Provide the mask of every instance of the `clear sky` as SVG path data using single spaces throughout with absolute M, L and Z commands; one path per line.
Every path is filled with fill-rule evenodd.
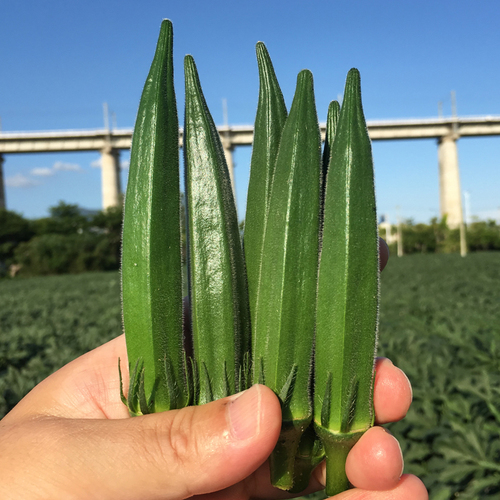
M 450 91 L 455 90 L 459 116 L 500 115 L 500 2 L 496 0 L 421 0 L 417 1 L 339 0 L 257 0 L 238 2 L 228 0 L 132 1 L 97 0 L 4 1 L 0 10 L 0 114 L 2 131 L 20 131 L 103 128 L 103 102 L 107 102 L 119 128 L 133 126 L 141 92 L 153 55 L 162 18 L 170 18 L 174 24 L 174 47 L 179 117 L 183 115 L 183 56 L 189 52 L 196 60 L 205 96 L 217 124 L 223 124 L 223 99 L 227 100 L 229 124 L 253 124 L 258 94 L 258 77 L 254 44 L 261 39 L 268 46 L 288 107 L 292 100 L 297 74 L 303 67 L 313 71 L 319 120 L 324 122 L 329 101 L 342 95 L 346 72 L 353 66 L 361 71 L 365 116 L 369 120 L 437 117 L 439 101 L 445 116 L 451 115 Z M 7 207 L 29 217 L 41 217 L 60 200 L 90 209 L 101 208 L 99 153 L 59 154 L 5 155 L 4 171 Z M 403 217 L 426 222 L 439 214 L 437 147 L 435 140 L 375 142 L 373 146 L 379 212 L 395 222 L 398 212 Z M 462 190 L 469 193 L 471 216 L 500 219 L 500 137 L 460 139 L 458 143 Z M 238 148 L 235 154 L 238 209 L 243 217 L 249 171 L 250 148 Z M 124 186 L 126 181 L 129 152 L 122 152 Z

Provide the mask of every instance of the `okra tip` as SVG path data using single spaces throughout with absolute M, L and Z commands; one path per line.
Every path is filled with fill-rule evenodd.
M 348 71 L 347 78 L 350 79 L 356 79 L 354 80 L 360 81 L 360 73 L 358 69 L 353 67 Z
M 313 76 L 311 71 L 307 69 L 303 69 L 298 73 L 297 78 L 297 89 L 301 86 L 313 86 Z
M 361 81 L 360 74 L 359 70 L 355 68 L 351 68 L 348 73 L 346 79 L 344 99 L 350 96 L 358 98 L 360 101 L 361 93 Z
M 333 100 L 329 103 L 328 114 L 328 115 L 332 115 L 332 117 L 338 119 L 338 115 L 340 111 L 340 105 L 338 101 L 337 100 Z
M 161 24 L 161 28 L 168 28 L 166 27 L 172 28 L 173 26 L 173 24 L 171 20 L 167 18 L 166 18 L 162 20 Z
M 160 29 L 159 40 L 159 45 L 161 41 L 166 41 L 173 38 L 173 26 L 172 22 L 168 19 L 164 19 L 161 23 Z
M 269 54 L 266 46 L 264 42 L 260 41 L 259 40 L 256 44 L 256 49 L 257 59 L 264 58 L 269 58 Z
M 189 54 L 184 57 L 184 68 L 186 85 L 189 81 L 190 84 L 195 86 L 195 87 L 199 85 L 199 78 L 196 65 L 194 59 L 192 55 Z

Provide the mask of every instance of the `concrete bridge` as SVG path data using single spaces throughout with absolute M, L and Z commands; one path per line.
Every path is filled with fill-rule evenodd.
M 441 216 L 447 215 L 450 227 L 458 227 L 463 221 L 457 147 L 457 140 L 461 137 L 468 137 L 500 135 L 500 116 L 484 116 L 464 118 L 457 117 L 447 118 L 393 121 L 368 121 L 368 129 L 371 140 L 436 139 L 438 146 L 438 158 L 440 193 L 440 210 Z M 121 191 L 119 171 L 119 160 L 120 150 L 130 149 L 133 129 L 102 129 L 81 131 L 74 130 L 64 131 L 30 132 L 0 132 L 0 208 L 5 208 L 5 194 L 3 180 L 3 166 L 6 155 L 20 153 L 99 151 L 101 155 L 102 185 L 102 209 L 118 205 L 121 199 Z M 220 126 L 219 131 L 233 183 L 233 162 L 232 153 L 235 147 L 251 145 L 253 140 L 253 126 Z M 321 131 L 323 139 L 325 134 L 325 125 L 321 124 Z M 182 130 L 180 130 L 180 146 L 182 146 Z

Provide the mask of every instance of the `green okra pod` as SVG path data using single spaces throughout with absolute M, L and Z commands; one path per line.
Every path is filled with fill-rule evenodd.
M 314 426 L 324 445 L 327 464 L 327 495 L 333 495 L 348 488 L 348 481 L 345 474 L 345 459 L 352 445 L 374 423 L 373 400 L 374 365 L 377 337 L 379 287 L 379 271 L 378 238 L 371 145 L 362 109 L 359 72 L 353 68 L 348 74 L 338 126 L 331 150 L 326 187 L 318 283 L 314 388 Z
M 321 442 L 315 433 L 312 422 L 302 436 L 295 459 L 294 476 L 294 483 L 293 488 L 288 491 L 297 492 L 303 491 L 308 486 L 310 477 L 313 470 L 324 458 L 324 450 Z M 338 101 L 332 101 L 329 106 L 327 116 L 325 140 L 322 159 L 322 170 L 320 178 L 320 247 L 321 245 L 321 226 L 323 217 L 324 195 L 324 191 L 326 180 L 326 176 L 330 159 L 330 150 L 333 143 L 337 127 L 340 109 Z
M 326 183 L 326 177 L 331 157 L 331 148 L 333 144 L 338 124 L 338 121 L 340 113 L 340 106 L 338 101 L 331 101 L 328 108 L 327 117 L 325 138 L 322 162 L 321 191 L 321 200 L 324 201 L 324 191 Z
M 201 404 L 233 394 L 246 387 L 245 354 L 250 350 L 250 321 L 245 266 L 233 194 L 228 170 L 220 138 L 203 96 L 195 63 L 191 56 L 185 56 L 185 86 L 186 96 L 184 138 L 185 180 L 188 218 L 188 266 L 190 302 L 194 355 L 199 377 L 199 395 L 197 402 Z
M 247 201 L 244 241 L 251 314 L 255 313 L 255 296 L 261 262 L 263 241 L 272 183 L 281 136 L 287 113 L 284 99 L 276 77 L 268 51 L 263 43 L 259 42 L 256 47 L 256 51 L 259 71 L 259 97 L 254 129 L 254 134 Z
M 321 157 L 321 142 L 314 98 L 312 74 L 305 69 L 299 74 L 293 104 L 284 126 L 274 174 L 262 252 L 262 260 L 256 292 L 252 329 L 253 367 L 253 381 L 264 383 L 279 395 L 282 405 L 282 432 L 271 458 L 271 478 L 274 485 L 283 489 L 291 489 L 293 485 L 294 460 L 301 436 L 312 420 L 312 408 L 309 393 L 312 348 L 313 344 L 318 254 L 320 168 Z
M 155 55 L 142 94 L 133 136 L 128 184 L 125 203 L 122 245 L 122 292 L 123 320 L 131 378 L 127 404 L 131 413 L 137 414 L 161 411 L 186 406 L 188 402 L 183 345 L 182 312 L 182 279 L 179 183 L 179 129 L 173 79 L 173 37 L 172 22 L 163 20 Z

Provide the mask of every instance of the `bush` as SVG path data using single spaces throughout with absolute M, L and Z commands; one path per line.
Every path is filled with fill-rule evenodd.
M 486 222 L 475 222 L 467 226 L 467 240 L 470 251 L 500 250 L 500 227 L 495 221 L 491 220 Z
M 456 253 L 460 252 L 460 229 L 450 229 L 447 224 L 446 217 L 440 220 L 433 218 L 429 224 L 420 223 L 416 224 L 411 220 L 406 220 L 401 226 L 403 243 L 403 252 L 405 255 L 419 253 Z M 500 250 L 500 226 L 493 220 L 486 222 L 475 222 L 466 226 L 466 238 L 468 251 L 472 252 L 479 251 L 483 251 Z M 397 244 L 393 242 L 390 246 L 390 250 L 393 255 L 397 254 Z M 397 228 L 393 225 L 392 232 L 393 237 L 396 234 Z
M 2 268 L 5 275 L 8 268 L 13 262 L 15 248 L 22 242 L 29 241 L 35 234 L 31 221 L 27 220 L 17 213 L 0 208 L 0 277 L 2 274 Z
M 28 242 L 22 243 L 15 249 L 15 260 L 21 267 L 20 274 L 26 276 L 72 273 L 78 273 L 88 271 L 117 269 L 119 265 L 119 249 L 102 234 L 93 234 L 89 232 L 75 235 L 48 234 L 34 237 Z
M 118 270 L 120 263 L 122 208 L 118 207 L 94 213 L 83 210 L 77 206 L 60 202 L 58 205 L 49 209 L 50 217 L 30 221 L 15 213 L 6 211 L 0 212 L 0 276 L 6 276 L 10 267 L 13 263 L 20 268 L 20 275 L 28 276 L 112 270 Z

